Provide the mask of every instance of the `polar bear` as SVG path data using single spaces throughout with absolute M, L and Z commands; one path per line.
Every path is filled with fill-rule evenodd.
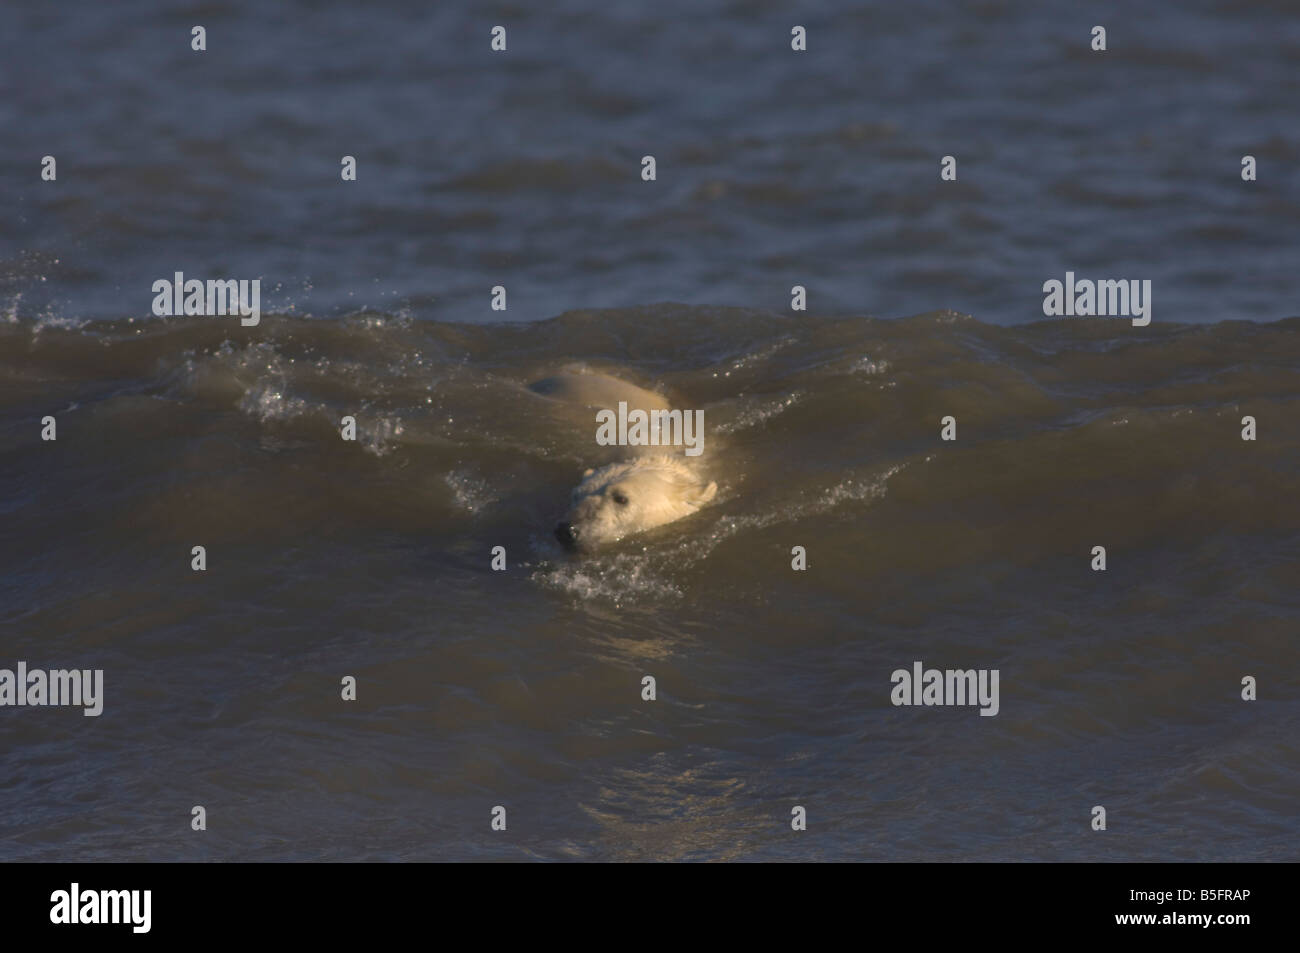
M 643 531 L 689 516 L 717 495 L 717 483 L 703 480 L 690 458 L 655 447 L 623 447 L 629 458 L 585 471 L 581 483 L 572 491 L 569 511 L 555 529 L 555 537 L 567 550 L 585 553 Z M 593 411 L 612 410 L 622 403 L 630 410 L 667 411 L 670 404 L 660 395 L 605 374 L 584 370 L 565 372 L 534 383 L 530 389 L 555 401 L 586 409 L 593 435 L 597 418 Z

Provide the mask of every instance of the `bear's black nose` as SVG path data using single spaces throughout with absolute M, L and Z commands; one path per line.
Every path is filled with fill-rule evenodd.
M 580 532 L 567 522 L 560 522 L 555 529 L 555 535 L 558 541 L 567 549 L 571 550 L 576 547 L 577 539 Z

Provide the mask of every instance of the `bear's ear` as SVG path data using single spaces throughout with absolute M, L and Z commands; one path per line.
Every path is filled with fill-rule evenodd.
M 711 482 L 703 488 L 694 498 L 689 501 L 690 505 L 697 507 L 702 505 L 710 501 L 716 496 L 717 488 L 716 482 Z
M 583 473 L 583 478 L 586 478 L 590 476 L 594 473 L 594 468 L 587 468 Z

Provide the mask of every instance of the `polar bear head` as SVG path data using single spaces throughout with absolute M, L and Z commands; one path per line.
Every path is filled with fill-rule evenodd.
M 568 549 L 584 553 L 627 536 L 689 516 L 716 495 L 717 483 L 702 483 L 685 463 L 673 456 L 639 458 L 586 471 L 583 480 L 572 492 L 572 501 L 568 514 L 556 528 L 555 536 Z

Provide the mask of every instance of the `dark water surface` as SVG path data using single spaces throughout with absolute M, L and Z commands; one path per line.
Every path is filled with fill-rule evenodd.
M 999 329 L 949 312 L 898 320 L 793 318 L 733 310 L 665 307 L 575 314 L 529 325 L 453 325 L 367 314 L 329 322 L 268 315 L 253 339 L 223 318 L 96 324 L 77 329 L 0 324 L 0 553 L 6 658 L 105 669 L 107 701 L 100 718 L 54 709 L 4 712 L 5 854 L 11 857 L 352 858 L 1292 858 L 1297 850 L 1300 583 L 1300 321 L 1147 328 L 1083 319 Z M 695 516 L 581 561 L 565 556 L 548 533 L 593 451 L 592 432 L 563 429 L 526 383 L 573 359 L 655 385 L 707 416 L 705 465 L 721 485 L 719 500 Z M 890 674 L 919 660 L 941 668 L 998 668 L 1001 710 L 892 707 Z M 186 812 L 198 802 L 213 816 L 207 836 L 189 836 Z M 806 805 L 814 827 L 799 837 L 787 828 L 791 805 Z M 507 805 L 509 836 L 489 832 L 488 811 Z M 360 679 L 358 702 L 337 700 L 342 674 Z M 54 413 L 60 438 L 42 444 L 36 420 Z M 1087 830 L 1094 804 L 1111 812 L 1106 835 Z M 342 415 L 358 416 L 357 444 L 337 438 Z M 1238 700 L 1243 675 L 1259 679 L 1260 701 Z M 207 546 L 208 571 L 190 571 L 190 548 Z M 956 443 L 938 440 L 943 415 L 958 419 Z M 659 701 L 639 699 L 644 674 L 658 679 Z M 1245 414 L 1260 421 L 1259 441 L 1239 438 Z M 807 547 L 810 569 L 790 570 L 793 545 Z M 489 570 L 492 547 L 506 547 L 508 571 Z M 1089 569 L 1094 545 L 1107 547 L 1107 572 Z
M 6 4 L 0 163 L 0 296 L 27 313 L 118 318 L 149 313 L 151 283 L 178 270 L 197 277 L 262 277 L 270 308 L 322 315 L 371 307 L 458 322 L 490 321 L 489 288 L 508 287 L 511 319 L 538 320 L 580 307 L 636 307 L 663 300 L 784 310 L 794 284 L 807 286 L 813 311 L 895 317 L 949 307 L 996 324 L 1041 319 L 1042 282 L 1065 274 L 1153 280 L 1156 321 L 1275 320 L 1298 312 L 1295 230 L 1300 216 L 1300 19 L 1292 3 L 1205 0 L 1148 3 L 914 2 L 902 3 L 630 2 L 298 4 L 262 2 Z M 57 184 L 39 181 L 39 158 L 52 153 L 60 164 Z M 808 27 L 808 52 L 790 51 L 792 24 Z M 507 26 L 508 52 L 492 53 L 488 32 Z M 190 50 L 190 27 L 207 27 L 208 52 Z M 1108 27 L 1108 51 L 1089 50 L 1094 24 Z M 940 158 L 958 159 L 958 181 L 940 182 Z M 358 158 L 358 180 L 340 181 L 341 156 Z M 658 181 L 640 181 L 642 156 L 657 157 Z M 1244 154 L 1257 157 L 1259 181 L 1240 180 Z
M 105 711 L 0 708 L 0 859 L 429 859 L 1296 860 L 1300 855 L 1300 301 L 1295 238 L 1300 209 L 1300 16 L 1284 3 L 1038 4 L 565 3 L 541 4 L 9 4 L 0 16 L 0 667 L 103 668 Z M 705 467 L 720 496 L 697 515 L 583 560 L 565 556 L 549 534 L 582 470 L 598 461 L 592 430 L 565 426 L 527 384 L 574 362 L 617 374 L 706 413 Z M 1152 280 L 1154 321 L 1042 319 L 1042 282 L 1065 275 Z M 174 274 L 263 280 L 262 320 L 150 317 L 153 281 Z M 923 664 L 1000 671 L 1000 712 L 891 706 L 891 672 Z M 808 286 L 810 315 L 788 311 L 791 285 Z M 1108 26 L 1110 51 L 1087 50 L 1093 24 Z M 809 52 L 789 51 L 792 24 L 809 27 Z M 508 26 L 509 53 L 487 49 L 495 23 Z M 192 24 L 207 25 L 208 53 L 189 50 Z M 1259 182 L 1240 180 L 1241 155 L 1259 158 Z M 958 182 L 938 180 L 944 154 L 959 158 Z M 339 180 L 340 156 L 358 157 L 357 182 Z M 207 807 L 208 832 L 189 831 L 191 806 Z M 659 158 L 658 182 L 639 180 L 644 154 Z M 492 806 L 508 808 L 508 832 L 488 829 Z M 358 701 L 339 700 L 342 676 L 358 678 Z M 509 311 L 488 309 L 496 284 L 508 287 Z M 790 831 L 793 805 L 807 807 L 809 831 Z M 1108 809 L 1106 833 L 1088 829 L 1093 805 Z M 358 441 L 339 440 L 342 416 L 357 417 Z M 38 179 L 45 154 L 58 158 L 57 182 Z M 1240 700 L 1242 677 L 1258 678 L 1259 701 Z M 791 547 L 807 547 L 809 570 L 791 571 Z M 956 417 L 957 441 L 939 440 L 942 417 Z M 190 570 L 193 546 L 207 547 L 207 571 Z M 1107 547 L 1107 571 L 1091 571 L 1093 546 Z M 643 676 L 657 678 L 658 701 L 641 700 Z

